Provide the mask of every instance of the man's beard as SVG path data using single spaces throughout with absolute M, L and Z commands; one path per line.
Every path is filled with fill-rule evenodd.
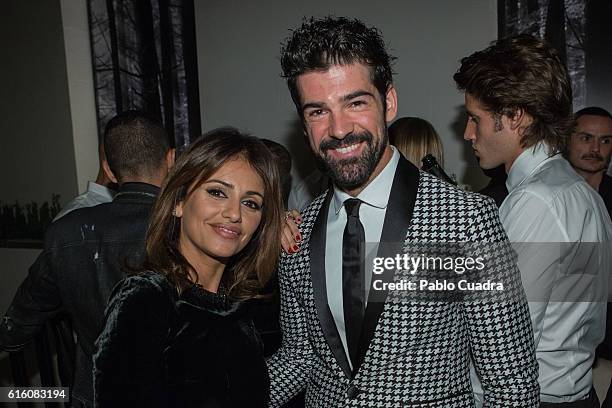
M 315 155 L 318 165 L 334 182 L 339 187 L 346 190 L 351 190 L 360 187 L 366 183 L 374 171 L 380 160 L 387 146 L 388 142 L 387 130 L 385 128 L 383 136 L 379 142 L 374 145 L 374 137 L 370 132 L 366 131 L 356 134 L 354 133 L 347 136 L 342 140 L 332 139 L 323 140 L 319 146 L 319 153 Z M 325 153 L 329 150 L 349 146 L 359 142 L 365 142 L 366 146 L 361 156 L 343 160 L 336 160 Z

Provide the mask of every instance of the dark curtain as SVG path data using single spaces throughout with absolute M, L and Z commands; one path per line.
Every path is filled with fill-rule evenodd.
M 605 2 L 594 0 L 498 0 L 498 37 L 502 38 L 521 33 L 527 33 L 543 39 L 556 48 L 565 60 L 572 81 L 574 109 L 577 110 L 585 106 L 587 97 L 587 78 L 589 55 L 589 48 L 587 42 L 588 27 L 593 21 L 587 17 L 587 10 L 603 6 Z
M 586 11 L 586 18 L 587 22 L 585 43 L 586 57 L 587 95 L 592 99 L 611 110 L 612 104 L 612 1 L 606 0 L 592 0 L 587 2 Z
M 118 113 L 130 109 L 138 109 L 148 112 L 158 118 L 164 125 L 177 148 L 182 148 L 199 135 L 201 131 L 195 39 L 194 0 L 88 0 L 89 22 L 99 131 L 101 135 L 108 120 Z

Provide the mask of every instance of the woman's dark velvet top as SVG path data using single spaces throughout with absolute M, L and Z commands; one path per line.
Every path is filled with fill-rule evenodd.
M 126 278 L 115 289 L 106 311 L 106 324 L 96 343 L 94 360 L 95 401 L 97 407 L 265 407 L 269 394 L 269 379 L 260 341 L 251 320 L 245 312 L 245 304 L 227 301 L 222 297 L 194 286 L 179 295 L 165 276 L 153 271 Z

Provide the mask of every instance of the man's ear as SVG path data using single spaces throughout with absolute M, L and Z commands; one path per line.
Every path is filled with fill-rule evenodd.
M 166 155 L 166 160 L 168 170 L 169 169 L 173 167 L 175 162 L 176 150 L 175 148 L 170 148 L 172 149 L 169 149 Z
M 102 159 L 102 166 L 103 170 L 106 175 L 113 183 L 118 184 L 119 184 L 117 179 L 114 174 L 111 170 L 108 164 L 108 161 L 104 159 L 103 161 Z
M 526 112 L 521 108 L 516 108 L 514 112 L 507 115 L 503 113 L 502 118 L 506 118 L 507 126 L 512 130 L 516 130 L 521 128 L 525 128 L 532 123 L 532 117 Z
M 386 100 L 386 107 L 385 118 L 387 123 L 390 123 L 396 117 L 398 108 L 397 103 L 397 93 L 392 83 L 388 89 L 385 96 Z

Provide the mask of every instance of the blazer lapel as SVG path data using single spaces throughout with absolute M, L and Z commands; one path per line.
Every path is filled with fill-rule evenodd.
M 315 302 L 320 324 L 326 340 L 336 360 L 346 374 L 348 378 L 351 378 L 351 369 L 328 303 L 326 284 L 325 257 L 327 222 L 327 217 L 330 203 L 333 196 L 333 189 L 330 188 L 320 209 L 316 220 L 313 226 L 310 237 L 310 266 Z
M 411 220 L 416 199 L 419 181 L 419 169 L 400 155 L 400 160 L 397 166 L 386 212 L 377 257 L 395 257 L 398 248 L 403 246 Z M 388 291 L 376 291 L 371 287 L 360 338 L 360 348 L 359 358 L 354 368 L 353 373 L 357 372 L 362 363 L 370 343 L 374 336 L 375 330 L 387 299 Z M 382 279 L 386 282 L 393 282 L 395 270 L 384 272 Z

